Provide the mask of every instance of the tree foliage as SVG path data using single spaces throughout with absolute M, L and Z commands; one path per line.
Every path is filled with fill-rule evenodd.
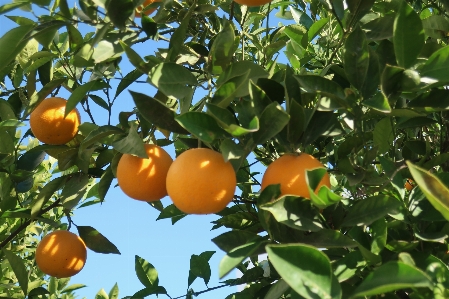
M 84 285 L 69 285 L 69 279 L 48 278 L 35 266 L 34 251 L 41 236 L 56 229 L 73 225 L 70 216 L 75 209 L 103 202 L 114 180 L 118 159 L 125 153 L 143 156 L 143 142 L 175 146 L 177 155 L 200 144 L 218 151 L 233 164 L 238 180 L 238 191 L 232 204 L 220 213 L 212 228 L 225 227 L 228 231 L 211 240 L 226 253 L 218 269 L 210 269 L 209 262 L 213 251 L 191 256 L 188 284 L 199 278 L 207 284 L 214 270 L 222 277 L 237 267 L 243 274 L 242 278 L 225 280 L 224 285 L 247 284 L 247 288 L 227 298 L 292 298 L 449 298 L 448 238 L 449 234 L 449 132 L 447 128 L 449 103 L 449 0 L 317 0 L 275 1 L 259 7 L 247 7 L 228 0 L 166 0 L 149 5 L 146 9 L 158 8 L 152 17 L 134 18 L 134 10 L 143 0 L 80 0 L 72 8 L 67 0 L 19 0 L 0 6 L 0 18 L 8 18 L 18 24 L 0 38 L 0 238 L 2 279 L 0 296 L 10 298 L 74 298 L 75 291 Z M 273 185 L 259 192 L 260 185 L 247 159 L 252 154 L 265 166 L 287 152 L 305 152 L 313 155 L 329 168 L 333 188 L 322 188 L 310 200 L 289 196 L 279 197 L 279 186 Z M 76 138 L 67 144 L 58 146 L 40 144 L 27 127 L 29 114 L 45 97 L 57 95 L 64 90 L 69 92 L 67 111 L 80 106 L 91 118 L 82 124 Z M 157 269 L 148 261 L 136 255 L 136 276 L 144 286 L 131 297 L 140 298 L 169 292 L 159 284 Z M 78 226 L 78 232 L 91 250 L 103 253 L 120 253 L 105 236 L 90 226 Z M 156 202 L 151 205 L 161 213 L 158 219 L 170 219 L 174 223 L 186 216 L 174 206 Z M 121 112 L 118 119 L 111 119 L 112 109 L 118 98 L 127 98 L 130 110 Z M 157 91 L 154 95 L 133 91 L 133 84 L 151 84 Z M 101 108 L 107 121 L 100 124 L 91 110 L 94 104 Z M 118 298 L 118 285 L 107 294 L 102 288 L 97 298 Z M 324 174 L 320 171 L 310 171 L 307 175 L 311 186 Z M 133 70 L 123 75 L 120 67 L 127 63 L 133 65 Z M 409 192 L 404 186 L 408 178 L 418 185 Z M 151 39 L 158 42 L 158 49 L 144 47 Z M 256 256 L 268 253 L 268 260 L 260 263 Z M 285 24 L 273 25 L 273 19 L 282 19 Z M 189 291 L 186 298 L 203 294 Z M 38 7 L 40 14 L 32 15 L 31 10 Z M 69 224 L 61 221 L 67 215 Z

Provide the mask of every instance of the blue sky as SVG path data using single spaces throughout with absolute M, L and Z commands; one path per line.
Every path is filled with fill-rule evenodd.
M 113 185 L 109 191 L 103 204 L 86 207 L 76 210 L 72 219 L 77 225 L 92 226 L 98 230 L 117 246 L 122 255 L 107 255 L 99 254 L 89 250 L 86 264 L 83 270 L 72 278 L 71 284 L 77 283 L 86 284 L 87 287 L 76 291 L 79 297 L 94 298 L 96 293 L 103 287 L 107 293 L 117 282 L 120 290 L 120 298 L 133 294 L 143 288 L 134 272 L 134 263 L 135 255 L 142 257 L 155 266 L 159 273 L 160 285 L 164 286 L 172 298 L 186 294 L 188 273 L 190 266 L 190 255 L 208 251 L 216 251 L 210 261 L 212 276 L 208 287 L 215 287 L 220 285 L 218 278 L 218 265 L 224 253 L 212 243 L 211 239 L 223 233 L 224 229 L 211 230 L 212 226 L 211 222 L 219 218 L 215 215 L 189 216 L 172 225 L 170 219 L 155 221 L 160 213 L 144 202 L 136 201 L 127 197 L 118 187 L 114 188 L 116 181 L 114 179 Z M 123 111 L 131 111 L 133 103 L 129 93 L 125 91 L 119 96 L 113 109 L 112 124 L 118 123 L 118 112 Z M 237 291 L 237 287 L 225 287 L 200 295 L 200 299 L 217 298 L 224 298 L 228 295 Z M 148 41 L 144 44 L 133 48 L 143 56 L 152 54 L 155 48 L 162 46 L 153 41 Z M 98 125 L 107 124 L 106 111 L 95 105 L 91 105 Z M 130 90 L 154 95 L 155 89 L 148 84 L 136 83 L 129 87 Z M 4 16 L 0 16 L 0 36 L 16 25 Z M 196 291 L 207 289 L 202 279 L 197 279 L 191 287 Z M 120 65 L 124 76 L 132 69 L 125 57 Z M 32 18 L 29 13 L 15 10 L 5 15 L 21 15 Z M 175 157 L 173 146 L 164 147 L 174 159 Z M 261 171 L 265 170 L 258 163 L 252 171 Z M 89 121 L 88 116 L 80 109 L 83 121 Z M 162 200 L 164 206 L 171 203 L 167 197 Z M 44 13 L 34 5 L 36 15 Z M 281 20 L 272 18 L 270 23 L 274 25 Z M 232 272 L 227 278 L 236 278 L 236 273 Z M 0 0 L 0 4 L 7 4 L 10 0 Z M 69 6 L 73 7 L 74 1 L 69 0 Z M 68 97 L 68 94 L 61 93 L 60 96 Z

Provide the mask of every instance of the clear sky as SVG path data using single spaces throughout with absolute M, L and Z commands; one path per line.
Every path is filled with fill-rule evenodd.
M 107 293 L 117 282 L 120 290 L 120 298 L 131 295 L 143 288 L 134 271 L 134 263 L 135 255 L 142 257 L 155 266 L 159 273 L 160 285 L 164 286 L 171 297 L 175 298 L 186 294 L 188 273 L 190 266 L 190 255 L 208 251 L 216 251 L 210 261 L 212 275 L 208 287 L 215 287 L 221 284 L 218 279 L 218 265 L 224 253 L 212 243 L 211 239 L 226 231 L 221 229 L 211 231 L 212 226 L 211 222 L 219 218 L 214 215 L 199 216 L 195 215 L 189 216 L 172 225 L 170 219 L 156 221 L 159 212 L 146 203 L 133 200 L 127 197 L 116 185 L 115 179 L 104 203 L 76 210 L 72 219 L 77 225 L 92 226 L 98 230 L 117 246 L 122 255 L 109 255 L 99 254 L 89 250 L 86 264 L 83 270 L 72 278 L 71 283 L 81 283 L 88 286 L 75 292 L 81 297 L 94 298 L 96 293 L 103 287 Z M 113 109 L 112 124 L 118 123 L 118 112 L 123 111 L 131 111 L 134 105 L 128 92 L 124 91 L 119 97 Z M 237 291 L 237 287 L 225 287 L 200 295 L 201 299 L 211 299 L 224 298 L 228 295 Z M 143 56 L 152 54 L 156 48 L 162 46 L 152 41 L 145 42 L 147 43 L 132 47 Z M 130 90 L 154 95 L 155 89 L 148 84 L 137 83 L 130 86 Z M 106 111 L 95 105 L 91 105 L 98 125 L 106 124 Z M 17 25 L 3 15 L 0 18 L 0 36 Z M 196 291 L 207 289 L 202 279 L 197 279 L 191 287 Z M 125 57 L 120 65 L 123 75 L 129 72 L 132 68 Z M 20 15 L 32 18 L 31 14 L 15 10 L 5 15 Z M 173 146 L 164 147 L 174 159 L 175 157 Z M 89 121 L 87 115 L 80 109 L 83 121 Z M 263 172 L 263 167 L 257 164 L 253 170 Z M 36 15 L 45 13 L 34 5 Z M 164 206 L 171 203 L 167 197 L 162 200 Z M 237 273 L 233 272 L 226 278 L 235 278 Z M 7 4 L 10 0 L 0 0 L 0 5 Z M 69 7 L 73 6 L 75 1 L 69 0 Z M 280 20 L 272 17 L 271 24 Z M 68 97 L 68 94 L 61 93 L 60 96 Z M 76 232 L 75 227 L 71 230 Z M 146 79 L 143 75 L 142 80 Z

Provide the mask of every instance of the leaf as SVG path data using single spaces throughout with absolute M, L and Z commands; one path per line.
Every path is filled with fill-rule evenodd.
M 397 199 L 384 195 L 379 195 L 367 198 L 366 198 L 358 202 L 353 206 L 349 210 L 342 224 L 344 226 L 369 225 L 378 219 L 385 216 L 389 213 L 393 213 L 397 211 L 401 204 Z
M 384 153 L 390 150 L 391 145 L 392 146 L 394 138 L 394 133 L 393 129 L 392 124 L 391 125 L 392 120 L 390 117 L 386 117 L 382 119 L 375 125 L 373 133 L 373 141 L 375 146 L 378 146 L 379 153 Z
M 212 251 L 207 251 L 209 252 L 203 252 L 202 254 L 198 255 L 193 254 L 191 257 L 190 262 L 190 267 L 188 281 L 188 287 L 191 287 L 190 286 L 197 277 L 203 278 L 204 281 L 206 285 L 208 284 L 211 276 L 211 271 L 209 263 L 210 257 L 216 252 Z
M 421 111 L 421 110 L 430 112 L 433 111 L 443 111 L 449 109 L 449 90 L 443 89 L 433 89 L 428 92 L 423 93 L 410 101 L 407 105 L 409 107 L 414 108 Z
M 169 44 L 169 50 L 167 54 L 166 61 L 169 62 L 175 62 L 184 45 L 184 42 L 186 38 L 187 32 L 191 18 L 196 6 L 196 2 L 195 4 L 191 5 L 188 11 L 184 16 L 178 28 L 177 27 L 170 39 Z
M 382 92 L 377 92 L 374 96 L 362 102 L 363 105 L 371 108 L 375 110 L 379 111 L 383 113 L 390 113 L 392 110 L 389 104 L 388 100 Z
M 186 216 L 186 214 L 178 209 L 174 204 L 171 204 L 166 207 L 165 207 L 156 220 L 158 220 L 170 218 L 182 217 Z
M 32 171 L 40 165 L 44 159 L 46 155 L 45 151 L 34 150 L 30 150 L 22 155 L 18 160 L 17 163 L 17 169 L 27 170 L 28 171 Z
M 222 31 L 219 32 L 214 39 L 209 53 L 207 69 L 213 74 L 217 75 L 222 73 L 228 66 L 232 61 L 235 49 L 234 44 L 235 36 L 234 29 L 230 22 L 224 20 L 224 25 Z
M 310 234 L 301 239 L 301 243 L 307 244 L 319 248 L 349 248 L 358 246 L 357 242 L 356 242 L 349 237 L 345 235 L 338 231 L 330 229 L 323 229 L 316 232 Z
M 135 258 L 135 268 L 136 274 L 139 280 L 146 288 L 150 288 L 154 286 L 158 286 L 159 281 L 158 277 L 158 273 L 155 267 L 150 263 L 144 259 L 136 255 Z
M 259 123 L 260 122 L 256 121 L 252 123 L 253 127 L 246 128 L 239 126 L 236 122 L 236 117 L 228 109 L 222 108 L 216 105 L 212 104 L 206 104 L 208 114 L 215 118 L 215 119 L 221 126 L 225 131 L 229 133 L 235 137 L 239 137 L 246 134 L 257 131 L 259 128 Z
M 96 143 L 111 135 L 117 135 L 124 134 L 124 131 L 120 129 L 117 127 L 109 125 L 105 125 L 97 128 L 91 131 L 81 143 L 78 152 L 80 156 L 90 147 Z
M 322 298 L 341 298 L 341 288 L 332 271 L 330 261 L 328 257 L 318 249 L 311 246 L 299 244 L 287 244 L 283 245 L 269 245 L 265 247 L 268 254 L 269 259 L 278 273 L 290 286 L 293 290 L 305 298 L 321 299 Z
M 354 298 L 362 296 L 369 296 L 388 293 L 392 291 L 409 288 L 415 288 L 426 287 L 431 288 L 432 286 L 430 279 L 425 273 L 415 267 L 401 262 L 392 261 L 386 263 L 368 274 L 368 275 L 356 289 L 350 298 Z
M 146 120 L 158 127 L 169 131 L 181 134 L 188 134 L 189 132 L 184 129 L 175 119 L 175 115 L 174 111 L 169 108 L 165 105 L 157 100 L 141 93 L 130 91 L 133 98 L 134 102 L 140 113 Z
M 393 43 L 397 62 L 400 67 L 409 68 L 415 63 L 416 59 L 420 53 L 425 41 L 425 36 L 423 26 L 419 16 L 407 2 L 403 1 L 395 20 L 393 30 Z
M 156 36 L 157 32 L 157 24 L 153 19 L 149 17 L 144 14 L 142 14 L 141 17 L 141 22 L 142 28 L 145 33 L 148 37 L 152 37 Z
M 134 10 L 134 4 L 132 0 L 111 0 L 107 2 L 107 6 L 106 8 L 108 16 L 114 25 L 121 29 L 125 29 L 125 24 L 132 14 Z
M 233 249 L 225 256 L 221 259 L 219 266 L 219 277 L 222 278 L 241 263 L 244 259 L 254 254 L 260 247 L 268 242 L 264 238 L 257 236 L 254 240 Z
M 290 11 L 294 20 L 296 24 L 304 26 L 307 30 L 308 29 L 314 24 L 314 22 L 306 13 L 299 10 L 292 6 L 290 6 Z
M 127 136 L 118 140 L 115 140 L 112 144 L 113 148 L 119 152 L 134 155 L 144 159 L 148 159 L 148 155 L 146 152 L 144 144 L 138 132 L 137 133 L 137 129 L 138 123 L 132 123 Z
M 421 190 L 432 205 L 432 206 L 442 214 L 446 220 L 449 220 L 449 190 L 441 180 L 434 175 L 427 171 L 415 165 L 409 161 L 407 161 L 407 164 L 415 182 L 417 183 Z
M 103 288 L 96 294 L 95 299 L 108 299 L 108 295 Z
M 110 242 L 110 241 L 94 228 L 89 226 L 76 226 L 79 234 L 85 243 L 88 248 L 98 253 L 108 254 L 112 253 L 113 254 L 120 254 L 120 253 L 116 246 Z
M 253 134 L 253 139 L 256 144 L 262 144 L 266 142 L 273 137 L 278 133 L 286 126 L 289 121 L 289 116 L 277 102 L 273 102 L 264 109 L 261 115 L 259 123 L 259 130 Z
M 368 44 L 364 33 L 358 25 L 350 34 L 347 39 L 345 43 L 344 66 L 345 72 L 348 79 L 351 84 L 358 89 L 361 89 L 365 81 L 367 74 L 369 66 L 370 59 Z
M 61 189 L 67 179 L 67 177 L 66 176 L 62 176 L 54 179 L 48 182 L 40 191 L 33 203 L 31 211 L 31 219 L 34 219 L 40 212 L 42 207 L 44 206 L 57 190 Z
M 112 172 L 111 166 L 108 166 L 105 171 L 102 175 L 98 186 L 98 196 L 102 203 L 105 199 L 105 197 L 111 185 L 114 178 L 114 176 Z
M 75 108 L 77 104 L 83 100 L 83 99 L 89 92 L 103 89 L 104 88 L 108 88 L 109 86 L 105 83 L 102 81 L 91 81 L 87 83 L 80 86 L 76 88 L 70 96 L 67 103 L 65 111 L 65 116 L 66 116 Z
M 273 284 L 272 284 L 269 290 L 265 296 L 264 299 L 277 299 L 282 298 L 282 296 L 286 291 L 290 289 L 290 286 L 282 279 L 280 279 Z
M 323 229 L 323 228 L 316 210 L 311 205 L 309 200 L 290 196 L 284 196 L 276 200 L 269 202 L 260 206 L 261 209 L 270 212 L 278 222 L 295 229 L 315 232 Z
M 217 139 L 227 136 L 227 133 L 220 127 L 218 125 L 215 119 L 211 116 L 205 113 L 201 112 L 192 111 L 183 114 L 176 117 L 176 121 L 184 128 L 195 136 L 203 142 L 210 143 Z
M 118 285 L 116 282 L 113 287 L 110 291 L 108 295 L 109 299 L 119 299 L 119 290 Z
M 374 41 L 388 39 L 393 37 L 394 17 L 390 15 L 377 18 L 363 25 L 363 29 L 365 32 L 367 40 L 376 40 Z
M 64 187 L 61 192 L 60 199 L 65 209 L 71 210 L 77 205 L 87 191 L 87 189 L 89 182 L 89 176 L 84 173 L 76 173 L 67 179 L 66 183 Z
M 172 96 L 178 99 L 182 98 L 193 88 L 190 86 L 195 86 L 198 84 L 197 80 L 193 74 L 188 70 L 184 67 L 175 63 L 161 63 L 152 68 L 149 73 L 148 81 L 156 87 L 167 96 Z
M 245 244 L 251 240 L 257 237 L 257 234 L 244 230 L 233 230 L 224 233 L 212 239 L 212 242 L 219 247 L 222 251 L 228 252 L 237 247 Z
M 304 132 L 305 127 L 306 117 L 304 109 L 299 103 L 295 101 L 291 101 L 289 106 L 290 110 L 289 112 L 290 118 L 287 128 L 287 137 L 288 141 L 294 143 L 298 142 Z
M 328 25 L 329 19 L 327 18 L 321 18 L 321 19 L 314 21 L 312 25 L 309 29 L 307 34 L 308 36 L 308 41 L 311 42 L 316 36 L 320 34 L 320 33 L 324 28 L 327 23 Z
M 249 76 L 251 71 L 249 70 L 242 75 L 234 77 L 219 87 L 212 98 L 211 103 L 216 105 L 222 108 L 228 107 L 231 103 L 236 98 L 240 91 L 245 89 L 249 84 Z M 248 91 L 249 94 L 249 88 Z
M 0 71 L 1 71 L 10 64 L 26 45 L 28 40 L 27 41 L 26 37 L 31 31 L 35 27 L 34 23 L 33 25 L 23 25 L 12 29 L 5 33 L 0 39 Z
M 306 92 L 312 93 L 316 93 L 333 99 L 340 100 L 345 99 L 344 91 L 339 84 L 335 82 L 317 75 L 297 75 L 293 77 L 295 77 L 300 84 L 300 86 L 306 90 Z
M 449 67 L 449 46 L 446 46 L 434 52 L 425 62 L 420 71 L 421 77 L 425 77 L 435 79 L 433 80 L 445 82 L 449 81 L 449 75 L 447 71 Z
M 335 136 L 339 135 L 344 132 L 338 119 L 336 114 L 332 112 L 326 112 L 316 111 L 312 116 L 303 134 L 301 139 L 302 143 L 306 145 L 310 144 L 314 141 L 321 136 Z
M 238 77 L 244 75 L 249 72 L 248 77 L 248 81 L 251 80 L 257 82 L 259 78 L 267 78 L 269 74 L 259 65 L 253 62 L 249 61 L 239 61 L 233 63 L 226 68 L 224 72 L 220 75 L 216 82 L 218 88 L 225 84 L 233 78 Z M 241 97 L 249 94 L 248 83 L 236 91 L 235 96 L 237 97 Z
M 11 251 L 8 250 L 4 248 L 2 250 L 4 254 L 8 260 L 15 275 L 23 292 L 26 296 L 28 292 L 28 272 L 24 263 L 24 260 Z
M 8 13 L 6 12 L 12 11 L 16 9 L 26 5 L 29 4 L 29 1 L 16 1 L 18 2 L 8 3 L 1 6 L 0 7 L 0 15 L 3 14 Z
M 361 19 L 362 17 L 370 11 L 375 1 L 376 0 L 347 0 L 347 5 L 351 14 L 350 20 L 353 22 L 348 22 L 347 26 L 351 26 Z
M 61 294 L 72 292 L 79 289 L 86 287 L 86 285 L 82 284 L 73 284 L 65 288 L 61 291 Z
M 121 79 L 117 88 L 116 91 L 114 98 L 115 99 L 129 86 L 142 76 L 145 75 L 140 71 L 141 70 L 135 69 L 134 70 L 130 72 Z

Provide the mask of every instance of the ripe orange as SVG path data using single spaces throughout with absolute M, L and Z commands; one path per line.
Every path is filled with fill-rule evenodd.
M 35 137 L 42 142 L 53 145 L 61 145 L 66 143 L 73 139 L 77 134 L 81 119 L 80 120 L 80 115 L 77 109 L 72 110 L 65 119 L 64 117 L 67 100 L 57 97 L 52 97 L 43 100 L 33 111 L 30 116 L 30 127 Z
M 166 178 L 168 170 L 173 161 L 169 154 L 161 147 L 151 144 L 145 144 L 145 150 L 149 158 L 145 159 L 125 153 L 121 158 L 118 164 L 116 173 L 119 186 L 125 194 L 134 199 L 145 201 L 157 201 L 167 195 L 166 184 Z
M 270 0 L 233 0 L 236 2 L 241 5 L 252 6 L 261 6 L 266 4 L 272 1 Z
M 39 243 L 36 250 L 36 262 L 41 271 L 51 276 L 62 278 L 70 277 L 81 271 L 85 264 L 87 256 L 87 252 L 85 244 L 80 237 L 68 231 L 62 230 L 58 230 L 46 235 Z
M 416 184 L 415 183 L 412 179 L 407 179 L 404 185 L 404 186 L 406 189 L 406 190 L 410 191 L 414 188 Z
M 222 155 L 219 153 L 207 148 L 194 148 L 186 151 L 179 155 L 170 168 L 167 175 L 167 191 L 175 206 L 183 212 L 191 214 L 205 214 L 216 213 L 224 209 L 233 198 L 236 186 L 236 174 L 230 162 L 225 162 Z
M 141 16 L 142 10 L 149 5 L 155 2 L 159 2 L 162 0 L 145 0 L 145 2 L 141 5 L 136 8 L 135 17 L 140 18 Z M 156 8 L 152 8 L 152 9 L 145 10 L 143 13 L 148 16 L 156 10 Z
M 298 155 L 288 154 L 282 156 L 270 164 L 263 176 L 261 190 L 272 184 L 280 184 L 281 191 L 281 195 L 292 195 L 299 196 L 310 199 L 310 194 L 306 180 L 306 170 L 311 170 L 317 168 L 324 168 L 323 164 L 312 156 L 305 153 L 303 153 Z M 323 185 L 330 187 L 330 178 L 328 173 L 326 173 L 315 190 L 316 193 Z

